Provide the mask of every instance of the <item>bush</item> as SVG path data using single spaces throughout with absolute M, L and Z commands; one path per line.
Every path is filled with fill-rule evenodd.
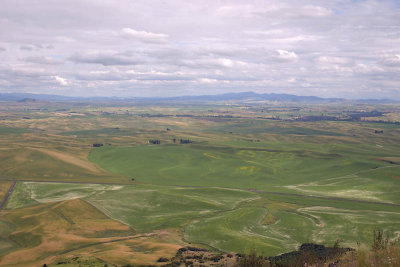
M 237 254 L 238 257 L 236 266 L 241 267 L 265 267 L 270 266 L 267 260 L 263 259 L 265 258 L 261 256 L 257 256 L 256 252 L 254 250 L 247 255 L 245 254 L 240 254 L 240 256 Z
M 169 259 L 162 257 L 161 257 L 156 261 L 159 262 L 168 262 L 169 260 Z
M 384 232 L 381 230 L 375 230 L 373 234 L 373 242 L 372 249 L 375 251 L 379 250 L 386 249 L 389 243 L 389 238 L 387 233 L 385 238 L 384 236 Z

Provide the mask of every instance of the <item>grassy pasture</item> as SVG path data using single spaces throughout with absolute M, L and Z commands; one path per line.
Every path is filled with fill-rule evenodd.
M 26 133 L 30 132 L 29 129 L 22 128 L 6 127 L 0 127 L 0 135 L 11 134 L 19 134 Z
M 171 229 L 181 229 L 181 238 L 188 242 L 202 245 L 215 250 L 241 252 L 254 249 L 267 255 L 273 255 L 295 249 L 302 242 L 314 242 L 332 244 L 339 237 L 346 245 L 355 246 L 357 241 L 368 244 L 371 232 L 378 226 L 386 228 L 394 237 L 399 235 L 400 219 L 400 211 L 399 207 L 362 203 L 354 203 L 350 201 L 336 201 L 307 197 L 301 198 L 288 196 L 264 194 L 235 189 L 209 188 L 192 188 L 172 186 L 139 185 L 125 186 L 42 183 L 24 182 L 18 186 L 8 205 L 16 211 L 27 206 L 37 207 L 37 203 L 57 203 L 78 197 L 84 199 L 106 215 L 129 226 L 137 233 L 149 233 Z M 30 194 L 18 194 L 19 190 Z
M 398 197 L 400 181 L 394 178 L 400 170 L 397 166 L 375 158 L 390 154 L 386 151 L 376 153 L 373 146 L 359 145 L 333 145 L 321 146 L 306 144 L 278 144 L 260 143 L 250 146 L 243 142 L 232 143 L 226 142 L 221 144 L 163 145 L 152 145 L 129 147 L 105 147 L 93 149 L 89 155 L 90 160 L 107 170 L 118 175 L 133 177 L 138 181 L 146 183 L 164 185 L 209 186 L 265 190 L 266 191 L 281 191 L 317 195 L 354 198 L 367 200 L 400 202 Z
M 304 127 L 304 123 L 302 124 L 295 122 L 287 123 L 283 125 L 279 123 L 271 121 L 259 120 L 237 119 L 239 120 L 231 120 L 226 123 L 217 125 L 213 127 L 207 128 L 207 131 L 222 132 L 229 132 L 243 134 L 258 134 L 262 133 L 284 135 L 309 135 L 314 136 L 314 135 L 337 136 L 346 136 L 346 134 L 341 131 L 328 131 L 314 127 Z

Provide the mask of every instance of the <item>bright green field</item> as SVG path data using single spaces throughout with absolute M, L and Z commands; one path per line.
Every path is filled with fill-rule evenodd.
M 265 191 L 294 192 L 309 195 L 318 195 L 400 203 L 400 181 L 393 178 L 395 174 L 400 172 L 400 166 L 377 160 L 378 157 L 388 157 L 392 155 L 390 150 L 382 149 L 378 151 L 376 147 L 365 145 L 330 145 L 294 144 L 234 142 L 206 143 L 186 145 L 177 144 L 159 145 L 147 145 L 132 147 L 105 147 L 93 149 L 89 155 L 89 159 L 103 168 L 113 173 L 130 177 L 134 177 L 136 181 L 152 184 L 167 185 L 208 186 L 253 189 Z

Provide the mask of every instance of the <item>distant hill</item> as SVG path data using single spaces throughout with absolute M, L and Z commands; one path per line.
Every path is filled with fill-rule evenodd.
M 322 98 L 314 96 L 300 96 L 288 94 L 282 94 L 270 93 L 260 94 L 252 92 L 241 92 L 239 93 L 229 93 L 217 95 L 208 95 L 192 96 L 172 97 L 168 98 L 169 100 L 186 101 L 238 101 L 242 100 L 261 101 L 291 102 L 333 102 L 346 101 L 342 98 Z
M 23 98 L 23 99 L 16 101 L 22 103 L 36 102 L 37 100 L 33 98 Z
M 233 101 L 237 102 L 241 101 L 252 102 L 262 101 L 279 102 L 308 103 L 325 103 L 350 101 L 354 102 L 375 104 L 380 103 L 398 103 L 398 101 L 387 99 L 371 99 L 349 100 L 342 98 L 323 98 L 315 96 L 301 96 L 289 94 L 266 93 L 262 94 L 251 92 L 242 92 L 238 93 L 230 93 L 214 95 L 183 96 L 175 97 L 112 97 L 74 97 L 57 95 L 41 94 L 19 93 L 0 93 L 0 101 L 29 102 L 39 101 L 60 102 L 144 102 L 148 103 L 155 102 L 210 102 Z
M 42 101 L 61 101 L 59 102 L 66 101 L 74 101 L 75 99 L 79 99 L 79 98 L 64 96 L 57 95 L 41 94 L 21 93 L 0 93 L 0 101 L 6 101 L 25 102 L 29 102 L 29 100 Z

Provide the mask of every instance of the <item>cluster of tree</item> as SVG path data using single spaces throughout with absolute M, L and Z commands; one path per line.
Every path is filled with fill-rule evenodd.
M 140 117 L 151 117 L 149 118 L 156 117 L 154 118 L 163 117 L 171 117 L 174 115 L 166 114 L 153 114 L 146 113 L 142 114 L 139 114 Z
M 104 145 L 101 143 L 95 143 L 94 142 L 93 147 L 101 147 Z
M 373 123 L 375 123 L 373 122 L 378 123 L 391 124 L 400 125 L 400 122 L 398 121 L 395 122 L 391 121 L 378 120 L 376 121 L 367 121 Z
M 363 117 L 379 117 L 383 116 L 384 113 L 379 111 L 373 110 L 374 111 L 364 112 L 357 112 L 347 115 L 354 120 L 358 120 L 362 118 Z
M 188 114 L 178 114 L 174 116 L 178 117 L 196 117 L 194 115 Z
M 193 142 L 193 141 L 189 139 L 179 139 L 179 143 L 182 144 L 194 143 Z M 177 139 L 175 138 L 172 139 L 173 143 L 176 143 Z
M 178 139 L 174 138 L 172 139 L 173 143 L 176 143 L 178 140 L 180 144 L 186 144 L 193 143 L 193 141 L 189 139 L 182 139 L 176 140 Z M 161 141 L 157 139 L 150 139 L 148 142 L 151 144 L 161 144 Z M 96 144 L 92 145 L 95 146 L 95 145 Z
M 363 118 L 370 117 L 379 117 L 383 115 L 384 114 L 382 112 L 374 111 L 371 112 L 362 112 L 355 114 L 350 114 L 347 116 L 331 116 L 323 115 L 304 116 L 300 116 L 294 119 L 296 121 L 364 121 L 372 123 L 376 123 L 393 124 L 400 125 L 400 122 L 396 121 L 396 122 L 391 121 L 379 120 L 366 120 Z M 277 118 L 270 118 L 268 119 L 276 120 L 280 120 L 279 117 Z
M 310 116 L 301 116 L 295 119 L 297 121 L 336 121 L 343 120 L 343 118 L 338 117 L 334 116 L 318 115 L 314 115 Z

